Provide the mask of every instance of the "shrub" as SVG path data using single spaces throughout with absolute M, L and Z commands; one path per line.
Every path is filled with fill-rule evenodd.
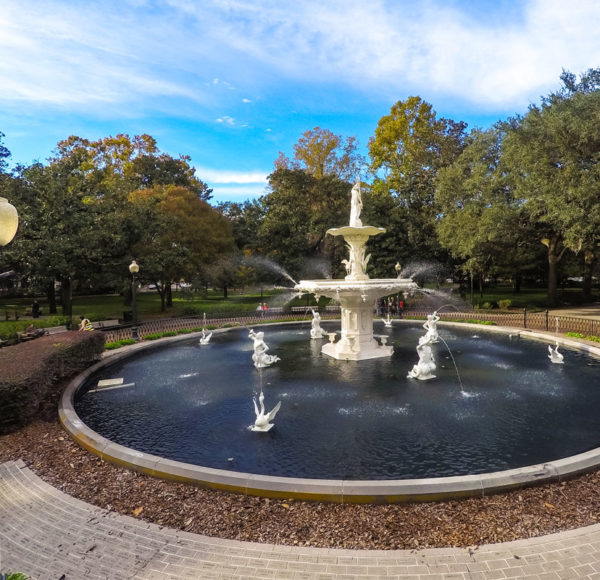
M 600 342 L 600 337 L 593 335 L 584 335 L 581 333 L 571 332 L 567 332 L 565 336 L 582 339 L 595 342 Z
M 0 434 L 10 432 L 26 424 L 38 411 L 43 403 L 57 396 L 57 384 L 81 371 L 100 358 L 104 348 L 104 335 L 99 332 L 66 332 L 59 335 L 41 337 L 35 340 L 0 349 Z
M 135 339 L 122 339 L 117 341 L 105 344 L 105 348 L 106 350 L 110 350 L 118 348 L 122 346 L 124 346 L 134 344 L 137 342 Z
M 145 340 L 154 340 L 158 339 L 162 337 L 162 333 L 151 333 L 146 335 L 142 338 Z
M 512 304 L 512 301 L 509 299 L 505 299 L 503 300 L 499 300 L 498 302 L 499 308 L 504 310 L 510 308 Z

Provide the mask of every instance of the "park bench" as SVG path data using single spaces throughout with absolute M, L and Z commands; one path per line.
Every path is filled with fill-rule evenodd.
M 64 325 L 60 326 L 58 326 L 46 328 L 46 334 L 49 335 L 65 332 L 67 331 L 67 327 Z
M 91 326 L 95 329 L 99 329 L 112 327 L 119 326 L 119 320 L 117 319 L 109 319 L 111 320 L 96 321 L 91 323 Z

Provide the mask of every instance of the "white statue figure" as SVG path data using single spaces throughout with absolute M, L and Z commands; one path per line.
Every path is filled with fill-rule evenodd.
M 556 345 L 554 349 L 549 345 L 548 346 L 549 355 L 548 356 L 552 363 L 560 364 L 564 364 L 564 355 L 558 351 L 558 342 L 556 342 Z
M 207 334 L 204 328 L 203 328 L 201 333 L 201 337 L 199 343 L 201 345 L 207 345 L 209 342 L 212 336 L 212 332 Z
M 264 395 L 261 389 L 259 397 L 260 410 L 257 404 L 255 397 L 253 400 L 256 417 L 255 423 L 249 428 L 253 431 L 262 432 L 268 432 L 274 425 L 271 421 L 274 419 L 281 406 L 281 400 L 269 413 L 265 413 L 264 399 Z
M 423 326 L 427 331 L 426 336 L 430 337 L 432 343 L 437 343 L 439 340 L 439 336 L 437 328 L 437 322 L 441 319 L 437 314 L 437 310 L 433 314 L 427 315 L 427 319 Z
M 311 329 L 310 333 L 311 339 L 316 339 L 321 338 L 328 335 L 320 326 L 321 319 L 320 315 L 318 311 L 312 310 L 313 318 L 311 324 Z
M 387 317 L 382 319 L 386 328 L 387 326 L 388 328 L 392 327 L 392 321 L 390 318 L 390 314 L 388 311 L 387 316 Z
M 351 274 L 352 265 L 350 261 L 346 259 L 345 259 L 340 262 L 345 266 L 346 272 L 346 274 L 349 275 Z
M 432 341 L 430 337 L 426 334 L 420 338 L 418 346 L 416 347 L 419 357 L 419 361 L 406 376 L 409 378 L 414 378 L 420 380 L 428 380 L 436 377 L 432 373 L 436 370 L 436 366 L 431 347 Z
M 350 221 L 349 225 L 352 227 L 362 227 L 362 222 L 360 219 L 360 215 L 363 206 L 361 196 L 360 183 L 360 179 L 357 179 L 352 189 L 351 196 L 351 206 Z
M 369 261 L 371 257 L 371 254 L 368 254 L 367 256 L 363 258 L 361 264 L 363 273 L 366 272 L 366 268 Z
M 264 368 L 280 360 L 279 356 L 266 354 L 269 347 L 265 344 L 263 331 L 257 333 L 252 329 L 249 334 L 249 337 L 253 340 L 254 344 L 253 346 L 254 350 L 252 357 L 252 359 L 256 368 Z

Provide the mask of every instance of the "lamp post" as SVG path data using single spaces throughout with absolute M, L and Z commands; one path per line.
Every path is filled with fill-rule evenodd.
M 138 340 L 137 311 L 137 307 L 136 298 L 137 288 L 136 275 L 139 271 L 139 266 L 134 259 L 129 266 L 129 270 L 132 275 L 132 313 L 133 315 L 132 338 L 137 341 Z
M 9 201 L 5 198 L 0 197 L 0 246 L 7 245 L 15 236 L 18 226 L 18 214 L 16 208 L 8 202 Z

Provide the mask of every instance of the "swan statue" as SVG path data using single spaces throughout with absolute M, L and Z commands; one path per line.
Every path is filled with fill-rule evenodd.
M 548 347 L 549 354 L 548 357 L 552 363 L 560 364 L 564 364 L 564 356 L 562 353 L 558 352 L 558 342 L 556 342 L 556 345 L 553 349 L 549 344 Z
M 389 312 L 387 315 L 387 318 L 383 318 L 382 321 L 383 319 L 384 326 L 389 328 L 392 327 L 392 321 L 390 318 Z
M 275 407 L 269 412 L 265 414 L 264 395 L 261 389 L 259 398 L 260 411 L 255 398 L 253 400 L 256 417 L 255 423 L 249 428 L 253 431 L 258 432 L 267 432 L 275 425 L 270 421 L 272 421 L 282 405 L 280 400 Z
M 211 332 L 207 334 L 204 328 L 202 330 L 201 337 L 199 343 L 201 345 L 207 345 L 209 342 L 212 336 L 212 332 Z

